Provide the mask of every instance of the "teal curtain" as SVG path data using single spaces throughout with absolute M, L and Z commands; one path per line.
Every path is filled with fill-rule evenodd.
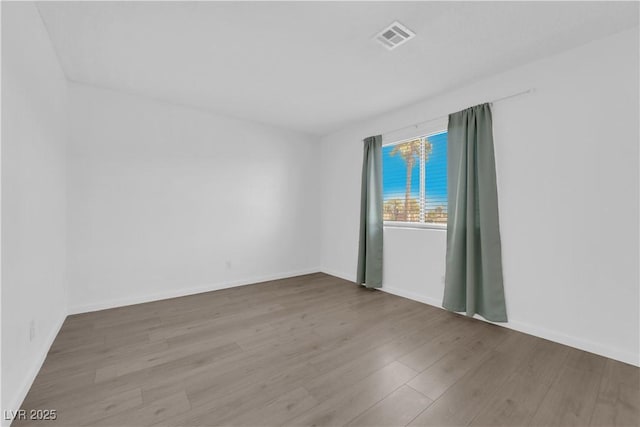
M 362 182 L 360 224 L 359 247 L 357 270 L 357 282 L 371 288 L 377 288 L 382 286 L 383 231 L 382 167 L 382 137 L 379 135 L 366 138 L 364 142 L 364 153 L 362 173 Z
M 448 221 L 445 287 L 443 307 L 451 311 L 464 312 L 469 316 L 479 314 L 490 321 L 507 322 L 503 282 L 494 150 L 493 144 L 491 108 L 489 104 L 483 104 L 449 115 L 448 128 Z

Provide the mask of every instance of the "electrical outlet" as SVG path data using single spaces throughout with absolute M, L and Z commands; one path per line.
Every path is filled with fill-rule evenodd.
M 35 322 L 33 319 L 30 321 L 29 330 L 29 340 L 32 341 L 35 339 L 36 335 L 36 329 Z

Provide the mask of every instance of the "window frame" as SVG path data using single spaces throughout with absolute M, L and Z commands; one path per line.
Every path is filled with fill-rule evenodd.
M 383 220 L 383 228 L 423 229 L 440 230 L 447 231 L 447 224 L 443 224 L 419 222 L 391 221 Z M 448 130 L 446 125 L 434 126 L 429 129 L 409 137 L 403 137 L 399 139 L 395 139 L 391 142 L 382 144 L 382 148 L 389 147 L 411 141 L 416 139 L 427 138 L 431 136 L 447 132 Z M 426 193 L 426 189 L 421 188 L 424 181 L 423 173 L 427 173 L 420 167 L 421 197 L 421 204 L 427 194 L 422 194 L 423 189 Z M 421 210 L 424 208 L 421 205 Z

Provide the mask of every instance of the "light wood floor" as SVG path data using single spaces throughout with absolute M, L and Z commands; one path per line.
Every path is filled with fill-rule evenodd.
M 23 409 L 57 409 L 58 420 L 34 422 L 14 421 L 14 425 L 184 426 L 207 425 L 431 425 L 516 426 L 521 425 L 602 426 L 639 424 L 639 372 L 635 367 L 378 291 L 371 291 L 326 274 L 311 275 L 68 317 L 23 405 Z

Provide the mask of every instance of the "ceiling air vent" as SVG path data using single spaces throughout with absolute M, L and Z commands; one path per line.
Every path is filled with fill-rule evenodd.
M 396 21 L 376 35 L 375 39 L 389 50 L 392 50 L 414 37 L 415 37 L 415 33 L 403 25 Z

